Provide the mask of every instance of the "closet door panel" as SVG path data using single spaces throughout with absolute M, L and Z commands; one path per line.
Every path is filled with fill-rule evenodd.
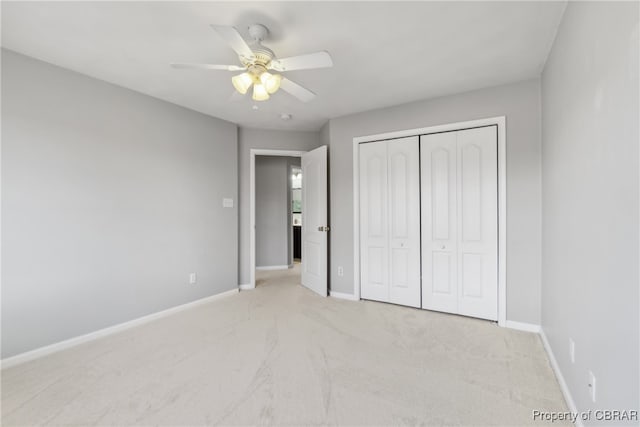
M 389 277 L 389 302 L 415 307 L 420 307 L 420 201 L 419 179 L 420 173 L 419 166 L 419 138 L 417 136 L 387 141 L 388 165 L 389 226 L 389 248 L 390 252 Z
M 459 305 L 458 310 L 460 314 L 493 320 L 497 320 L 497 202 L 497 131 L 495 126 L 491 126 L 457 132 L 458 205 L 459 209 L 458 222 L 459 237 L 458 244 Z
M 444 133 L 420 136 L 421 178 L 421 215 L 422 237 L 422 307 L 426 309 L 456 313 L 458 308 L 457 259 L 457 220 L 456 191 L 457 185 L 456 132 Z
M 366 299 L 389 302 L 388 260 L 389 256 L 388 245 L 388 192 L 387 169 L 387 144 L 384 142 L 365 143 L 359 146 L 360 160 L 359 174 L 360 186 L 360 259 L 361 281 L 361 298 Z

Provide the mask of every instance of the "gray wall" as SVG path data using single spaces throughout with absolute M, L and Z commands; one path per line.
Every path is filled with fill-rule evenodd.
M 240 128 L 238 133 L 239 199 L 239 284 L 248 284 L 250 280 L 249 255 L 250 241 L 250 228 L 249 207 L 250 173 L 249 169 L 251 149 L 264 149 L 287 150 L 309 151 L 321 145 L 319 132 L 289 131 L 265 130 L 245 128 Z
M 507 131 L 507 300 L 508 304 L 507 315 L 508 320 L 540 324 L 540 250 L 541 246 L 540 215 L 540 87 L 538 79 L 522 82 L 357 114 L 331 120 L 329 127 L 330 138 L 331 230 L 331 268 L 330 277 L 332 290 L 350 294 L 354 292 L 353 267 L 353 157 L 352 139 L 357 136 L 505 115 Z M 344 269 L 344 277 L 339 277 L 336 271 L 341 265 Z
M 290 168 L 294 165 L 300 165 L 300 158 L 269 156 L 256 156 L 255 168 L 256 186 L 256 267 L 290 265 L 292 261 L 291 179 Z
M 638 265 L 639 125 L 638 88 L 639 12 L 638 3 L 569 2 L 542 77 L 542 162 L 543 190 L 542 325 L 579 411 L 591 409 L 639 409 L 639 280 Z M 597 403 L 592 403 L 589 396 L 588 375 L 590 369 L 597 377 Z M 575 341 L 576 360 L 574 365 L 569 359 L 569 337 Z
M 2 50 L 2 358 L 93 331 L 237 287 L 237 208 L 222 209 L 222 197 L 237 198 L 237 129 L 235 125 L 5 50 Z M 198 273 L 198 284 L 188 285 L 189 272 Z
M 320 136 L 321 144 L 324 145 L 330 145 L 330 140 L 331 136 L 330 134 L 331 122 L 330 120 L 325 123 L 325 124 L 320 130 Z

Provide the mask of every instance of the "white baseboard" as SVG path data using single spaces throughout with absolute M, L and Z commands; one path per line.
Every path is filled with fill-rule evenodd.
M 274 265 L 272 266 L 255 266 L 256 270 L 286 270 L 290 268 L 293 268 L 288 265 Z
M 545 333 L 543 329 L 541 329 L 539 334 L 555 375 L 557 379 L 566 403 L 570 412 L 577 413 L 578 411 L 567 384 L 561 371 Z M 575 423 L 576 427 L 583 427 L 582 419 L 578 416 Z
M 352 294 L 341 293 L 332 291 L 330 293 L 330 297 L 354 301 L 358 301 L 359 299 L 357 298 Z
M 541 329 L 540 325 L 528 323 L 506 320 L 505 327 L 518 330 L 535 333 L 540 333 Z
M 239 290 L 250 290 L 255 289 L 255 284 L 240 284 L 239 286 Z
M 2 360 L 1 365 L 2 370 L 33 360 L 88 342 L 120 332 L 194 307 L 237 293 L 239 289 L 234 289 L 203 298 L 135 319 L 83 335 L 25 352 Z

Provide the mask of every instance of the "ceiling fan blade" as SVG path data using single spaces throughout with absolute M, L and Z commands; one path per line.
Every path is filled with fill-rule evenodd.
M 333 63 L 332 59 L 328 52 L 324 51 L 285 58 L 276 59 L 271 62 L 270 68 L 271 68 L 277 71 L 288 71 L 308 69 L 333 67 Z
M 314 99 L 316 96 L 313 92 L 286 78 L 282 78 L 280 88 L 297 98 L 303 102 L 308 102 Z
M 197 69 L 216 70 L 235 71 L 239 71 L 247 69 L 244 67 L 233 65 L 204 64 L 194 63 L 172 63 L 170 64 L 173 68 L 184 69 Z
M 251 49 L 235 27 L 230 26 L 210 25 L 230 46 L 237 54 L 250 60 L 254 55 Z

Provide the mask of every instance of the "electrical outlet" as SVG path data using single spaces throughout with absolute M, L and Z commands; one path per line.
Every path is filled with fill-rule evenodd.
M 340 278 L 341 277 L 344 275 L 344 271 L 342 266 L 339 266 L 337 269 L 337 274 Z
M 196 273 L 190 273 L 189 278 L 189 283 L 192 284 L 196 284 L 197 282 L 197 277 Z
M 569 347 L 570 361 L 573 363 L 575 363 L 575 343 L 572 338 L 569 338 Z
M 596 402 L 596 378 L 593 373 L 589 370 L 589 384 L 591 398 L 593 402 Z

